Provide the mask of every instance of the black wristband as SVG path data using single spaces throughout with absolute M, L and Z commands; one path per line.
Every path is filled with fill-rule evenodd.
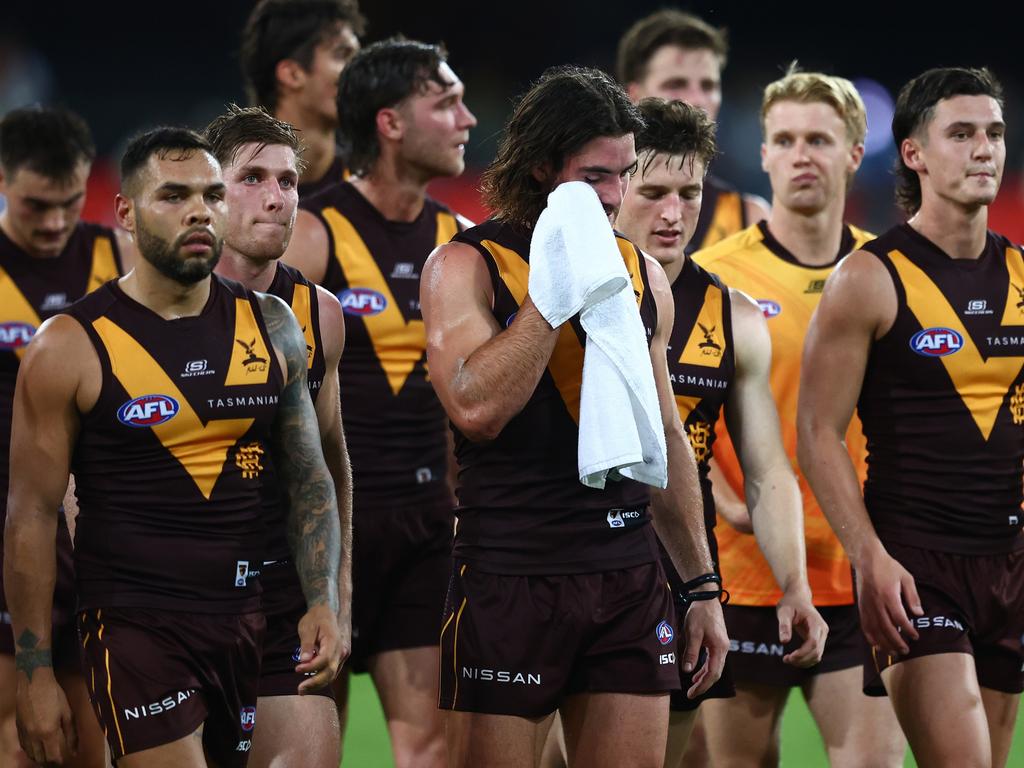
M 721 587 L 721 576 L 716 573 L 707 573 L 684 583 L 681 590 L 676 596 L 679 603 L 682 607 L 687 607 L 692 603 L 697 601 L 720 600 L 725 596 L 723 602 L 728 603 L 729 593 Z M 695 588 L 712 583 L 718 585 L 718 590 L 694 592 Z

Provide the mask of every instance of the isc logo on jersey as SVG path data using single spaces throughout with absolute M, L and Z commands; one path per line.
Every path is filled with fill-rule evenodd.
M 0 349 L 5 350 L 16 350 L 27 346 L 34 336 L 36 329 L 33 325 L 21 322 L 5 322 L 0 324 Z
M 958 351 L 962 348 L 964 341 L 962 336 L 958 332 L 948 328 L 926 328 L 914 334 L 910 341 L 910 347 L 916 353 L 923 356 L 938 357 L 949 355 Z
M 371 289 L 361 288 L 350 288 L 338 295 L 343 311 L 347 314 L 357 316 L 372 316 L 383 312 L 387 306 L 387 299 L 380 293 Z
M 118 409 L 117 418 L 126 426 L 143 428 L 156 426 L 168 421 L 179 412 L 179 404 L 174 398 L 160 394 L 150 394 L 135 398 L 125 403 Z
M 758 299 L 757 302 L 763 313 L 766 318 L 773 318 L 779 315 L 782 310 L 781 306 L 776 302 L 768 299 Z

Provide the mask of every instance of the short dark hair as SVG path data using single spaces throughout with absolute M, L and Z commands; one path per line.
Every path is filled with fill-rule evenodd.
M 292 58 L 308 71 L 312 64 L 314 50 L 339 22 L 350 25 L 356 35 L 361 35 L 365 28 L 365 19 L 360 12 L 357 0 L 260 0 L 251 13 L 243 30 L 241 45 L 241 67 L 249 97 L 252 102 L 274 110 L 278 103 L 276 67 L 281 60 Z
M 127 190 L 139 170 L 145 166 L 151 156 L 155 155 L 163 159 L 176 152 L 176 159 L 186 159 L 197 151 L 202 151 L 214 156 L 213 148 L 203 136 L 193 130 L 183 127 L 161 126 L 139 134 L 131 139 L 121 159 L 120 167 L 122 190 Z
M 48 178 L 64 181 L 68 180 L 82 161 L 90 163 L 95 159 L 96 152 L 89 128 L 82 118 L 69 110 L 59 107 L 37 105 L 13 110 L 0 120 L 0 163 L 6 176 L 12 176 L 23 166 Z
M 241 107 L 235 104 L 228 104 L 226 112 L 213 120 L 205 129 L 203 134 L 212 147 L 214 155 L 223 166 L 233 163 L 240 148 L 245 144 L 258 143 L 257 152 L 266 146 L 282 145 L 290 148 L 295 152 L 297 166 L 301 172 L 303 166 L 302 157 L 303 147 L 294 129 L 289 123 L 276 119 L 261 106 Z
M 639 132 L 644 126 L 643 118 L 621 87 L 600 70 L 573 66 L 561 66 L 548 69 L 520 99 L 504 130 L 495 158 L 482 177 L 482 190 L 485 203 L 502 219 L 522 225 L 533 226 L 546 204 L 546 197 L 550 189 L 535 178 L 532 172 L 547 165 L 555 174 L 561 170 L 566 159 L 592 140 L 601 137 L 616 137 Z
M 645 77 L 648 63 L 656 51 L 668 44 L 687 49 L 709 49 L 718 56 L 722 67 L 726 64 L 728 52 L 727 31 L 723 28 L 715 28 L 695 15 L 672 9 L 663 9 L 639 20 L 620 39 L 617 52 L 616 71 L 619 82 L 626 84 L 640 81 Z
M 1003 107 L 1003 92 L 1000 83 L 987 68 L 955 68 L 933 68 L 914 78 L 901 89 L 897 98 L 892 123 L 892 132 L 897 151 L 895 171 L 897 177 L 896 194 L 897 203 L 909 214 L 915 213 L 921 206 L 921 186 L 918 174 L 906 166 L 902 159 L 901 146 L 903 141 L 928 125 L 934 116 L 935 107 L 939 101 L 959 95 L 989 95 Z
M 700 160 L 705 171 L 717 152 L 715 137 L 715 125 L 702 110 L 680 101 L 668 101 L 658 98 L 645 98 L 638 105 L 646 126 L 635 135 L 636 149 L 638 155 L 646 151 L 650 153 L 643 163 L 644 173 L 657 154 Z
M 376 124 L 377 113 L 382 109 L 396 106 L 407 97 L 424 90 L 430 81 L 444 87 L 452 84 L 442 78 L 440 68 L 447 58 L 447 52 L 441 43 L 434 45 L 398 37 L 393 37 L 373 44 L 361 50 L 344 69 L 339 81 L 337 97 L 339 120 L 338 133 L 350 147 L 349 167 L 355 174 L 362 174 L 370 170 L 379 157 L 380 147 Z

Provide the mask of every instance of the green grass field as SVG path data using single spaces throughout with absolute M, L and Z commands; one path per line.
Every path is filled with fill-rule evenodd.
M 342 764 L 343 768 L 387 768 L 393 764 L 383 717 L 378 699 L 368 675 L 357 675 L 352 678 L 349 722 L 345 742 L 344 758 Z M 787 768 L 815 768 L 828 766 L 820 738 L 801 696 L 794 693 L 787 709 L 783 726 L 783 746 L 782 767 Z M 1018 717 L 1015 742 L 1009 761 L 1009 768 L 1024 768 L 1024 726 Z M 909 753 L 905 766 L 918 766 Z

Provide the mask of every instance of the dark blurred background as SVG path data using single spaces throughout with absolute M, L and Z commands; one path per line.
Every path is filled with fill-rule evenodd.
M 752 3 L 732 1 L 676 4 L 729 31 L 731 53 L 724 75 L 719 137 L 723 152 L 715 172 L 746 190 L 771 198 L 766 178 L 760 168 L 758 113 L 761 89 L 797 58 L 802 67 L 845 76 L 856 82 L 869 107 L 868 154 L 851 193 L 849 220 L 878 231 L 897 221 L 890 170 L 896 154 L 888 131 L 893 98 L 903 82 L 931 66 L 987 65 L 1002 79 L 1006 92 L 1008 157 L 1002 191 L 992 211 L 992 227 L 1024 242 L 1024 135 L 1019 120 L 1023 78 L 1018 23 L 989 3 L 961 4 L 954 14 L 932 3 Z M 30 3 L 7 3 L 0 24 L 0 112 L 32 102 L 61 102 L 82 114 L 91 125 L 100 153 L 91 184 L 86 217 L 109 222 L 117 183 L 116 160 L 128 136 L 139 129 L 165 122 L 201 127 L 229 101 L 245 102 L 238 64 L 239 31 L 255 0 L 182 0 L 172 3 Z M 362 9 L 369 22 L 365 43 L 395 34 L 447 43 L 452 66 L 467 85 L 466 101 L 480 121 L 466 150 L 469 166 L 463 179 L 438 185 L 434 193 L 474 219 L 484 215 L 476 196 L 476 177 L 492 158 L 497 137 L 517 95 L 550 64 L 579 63 L 612 70 L 618 37 L 636 19 L 667 4 L 642 0 L 604 4 L 579 0 L 507 3 L 364 0 Z

